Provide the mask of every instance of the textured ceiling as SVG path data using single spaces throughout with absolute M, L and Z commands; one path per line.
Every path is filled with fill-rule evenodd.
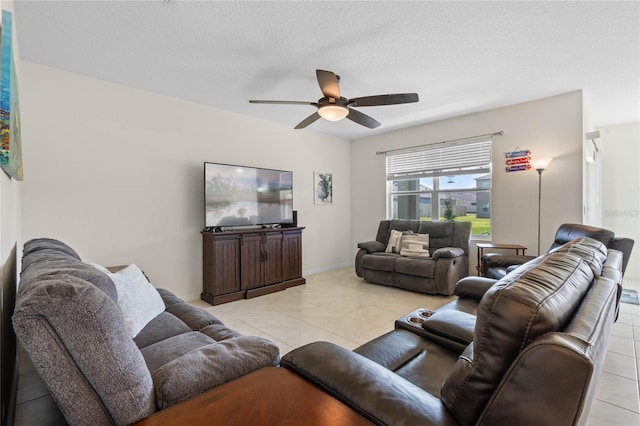
M 595 125 L 610 125 L 640 121 L 640 1 L 549 2 L 459 2 L 425 2 L 231 1 L 13 1 L 21 59 L 129 86 L 155 92 L 292 126 L 314 112 L 314 106 L 266 105 L 248 104 L 249 99 L 316 101 L 322 96 L 315 78 L 315 68 L 330 70 L 340 75 L 342 95 L 348 98 L 399 92 L 418 92 L 421 102 L 413 104 L 360 108 L 383 124 L 373 131 L 349 121 L 331 122 L 320 120 L 300 132 L 317 131 L 351 140 L 386 131 L 582 89 Z

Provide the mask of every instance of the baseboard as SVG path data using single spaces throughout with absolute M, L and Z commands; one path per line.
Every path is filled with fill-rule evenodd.
M 197 293 L 188 295 L 180 296 L 176 296 L 178 297 L 186 302 L 193 302 L 201 300 L 200 295 L 200 293 Z
M 303 270 L 303 276 L 313 275 L 316 274 L 330 271 L 347 267 L 354 267 L 354 261 L 344 262 L 344 263 L 326 266 L 316 268 L 308 269 Z
M 315 268 L 303 270 L 303 277 L 316 274 L 330 271 L 347 267 L 354 267 L 353 261 L 349 261 L 343 263 L 332 265 Z M 184 295 L 182 296 L 178 295 L 178 297 L 187 302 L 194 302 L 200 300 L 200 293 L 194 293 L 196 294 Z

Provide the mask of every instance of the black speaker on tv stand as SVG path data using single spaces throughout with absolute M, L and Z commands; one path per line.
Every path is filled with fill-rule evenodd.
M 285 223 L 281 224 L 281 227 L 284 228 L 292 228 L 297 227 L 297 211 L 294 210 L 292 216 L 292 222 L 290 223 Z

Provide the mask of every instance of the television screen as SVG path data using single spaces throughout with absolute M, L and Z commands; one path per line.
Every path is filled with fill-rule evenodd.
M 293 198 L 292 171 L 287 171 L 231 165 L 205 162 L 204 166 L 205 216 L 205 227 L 217 227 L 272 224 L 284 224 L 293 222 Z

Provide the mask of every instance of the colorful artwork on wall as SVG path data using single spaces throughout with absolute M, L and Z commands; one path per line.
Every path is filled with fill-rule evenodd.
M 19 107 L 17 78 L 13 53 L 12 13 L 2 9 L 1 50 L 0 95 L 0 166 L 8 175 L 17 180 L 23 180 L 23 173 Z
M 506 160 L 505 163 L 505 171 L 508 172 L 527 171 L 531 169 L 531 150 L 523 150 L 518 147 L 513 151 L 505 153 Z

